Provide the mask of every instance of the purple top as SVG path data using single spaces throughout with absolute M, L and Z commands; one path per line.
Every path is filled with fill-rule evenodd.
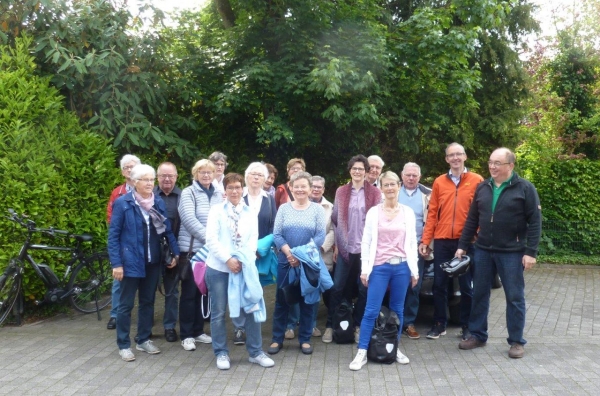
M 365 202 L 365 191 L 363 186 L 357 191 L 353 186 L 351 189 L 351 194 L 349 203 L 348 218 L 348 252 L 354 254 L 361 254 L 361 244 L 363 232 L 365 224 L 366 212 L 367 212 Z

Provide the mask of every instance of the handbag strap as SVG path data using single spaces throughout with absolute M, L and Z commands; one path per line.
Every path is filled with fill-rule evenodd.
M 206 295 L 201 295 L 201 307 L 202 315 L 204 319 L 208 319 L 209 318 L 211 314 L 210 305 L 211 301 L 210 300 L 210 296 Z M 207 312 L 205 312 L 204 305 L 204 300 L 205 296 L 208 300 L 207 307 Z

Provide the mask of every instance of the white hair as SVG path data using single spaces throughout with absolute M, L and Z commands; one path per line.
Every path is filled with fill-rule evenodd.
M 137 166 L 138 165 L 141 164 L 141 160 L 136 156 L 131 154 L 127 154 L 123 156 L 120 161 L 120 167 L 122 171 L 126 165 L 130 162 L 135 162 Z
M 257 170 L 262 173 L 265 177 L 265 181 L 269 176 L 269 172 L 267 168 L 263 163 L 259 162 L 254 162 L 249 165 L 245 171 L 245 177 L 246 185 L 248 185 L 248 179 L 249 175 L 253 170 Z
M 367 158 L 368 161 L 375 161 L 379 162 L 381 167 L 383 167 L 385 164 L 381 157 L 377 155 L 372 155 Z
M 156 178 L 156 173 L 153 167 L 149 165 L 145 164 L 138 164 L 131 170 L 130 177 L 132 180 L 136 181 L 140 180 L 143 176 L 150 174 L 154 178 Z
M 403 176 L 407 168 L 417 168 L 419 176 L 421 176 L 421 170 L 419 165 L 413 162 L 409 162 L 405 164 L 402 171 L 402 174 Z

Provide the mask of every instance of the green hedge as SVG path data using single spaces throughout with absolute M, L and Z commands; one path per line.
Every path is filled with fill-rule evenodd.
M 597 241 L 600 234 L 600 195 L 598 191 L 598 187 L 600 172 L 600 162 L 586 159 L 547 160 L 535 172 L 527 172 L 528 179 L 533 182 L 539 193 L 544 221 L 542 241 L 540 251 L 544 254 L 553 254 L 561 252 L 577 251 L 587 254 L 600 254 L 600 246 Z
M 36 75 L 36 66 L 29 50 L 31 38 L 18 39 L 14 47 L 0 46 L 0 176 L 3 198 L 0 202 L 0 270 L 6 265 L 10 257 L 16 255 L 23 240 L 22 230 L 6 219 L 7 209 L 12 207 L 19 213 L 25 213 L 41 227 L 53 227 L 79 233 L 91 233 L 95 238 L 89 249 L 105 248 L 107 228 L 105 221 L 105 209 L 110 192 L 119 179 L 118 169 L 115 169 L 115 154 L 110 147 L 110 142 L 94 133 L 82 129 L 76 116 L 63 108 L 63 99 L 56 89 L 50 86 L 49 80 Z M 28 271 L 25 281 L 26 299 L 40 298 L 43 290 L 41 283 L 33 281 L 32 271 Z M 60 274 L 67 257 L 39 252 L 33 252 L 35 257 L 47 262 Z M 44 242 L 69 243 L 63 240 L 50 241 L 46 238 L 39 238 Z

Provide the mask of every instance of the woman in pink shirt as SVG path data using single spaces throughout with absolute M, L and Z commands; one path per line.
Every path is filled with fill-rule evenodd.
M 388 171 L 381 175 L 380 180 L 381 189 L 384 195 L 384 202 L 370 209 L 367 214 L 361 244 L 361 259 L 362 263 L 360 280 L 364 286 L 368 288 L 366 308 L 362 320 L 357 355 L 348 368 L 352 370 L 359 370 L 367 363 L 367 350 L 376 318 L 379 314 L 384 295 L 389 285 L 390 291 L 390 309 L 397 313 L 400 322 L 398 340 L 401 334 L 405 296 L 410 283 L 414 287 L 418 280 L 416 227 L 414 213 L 409 207 L 398 203 L 398 195 L 400 188 L 400 179 L 394 172 Z M 409 360 L 398 348 L 396 361 L 401 364 L 408 364 Z

